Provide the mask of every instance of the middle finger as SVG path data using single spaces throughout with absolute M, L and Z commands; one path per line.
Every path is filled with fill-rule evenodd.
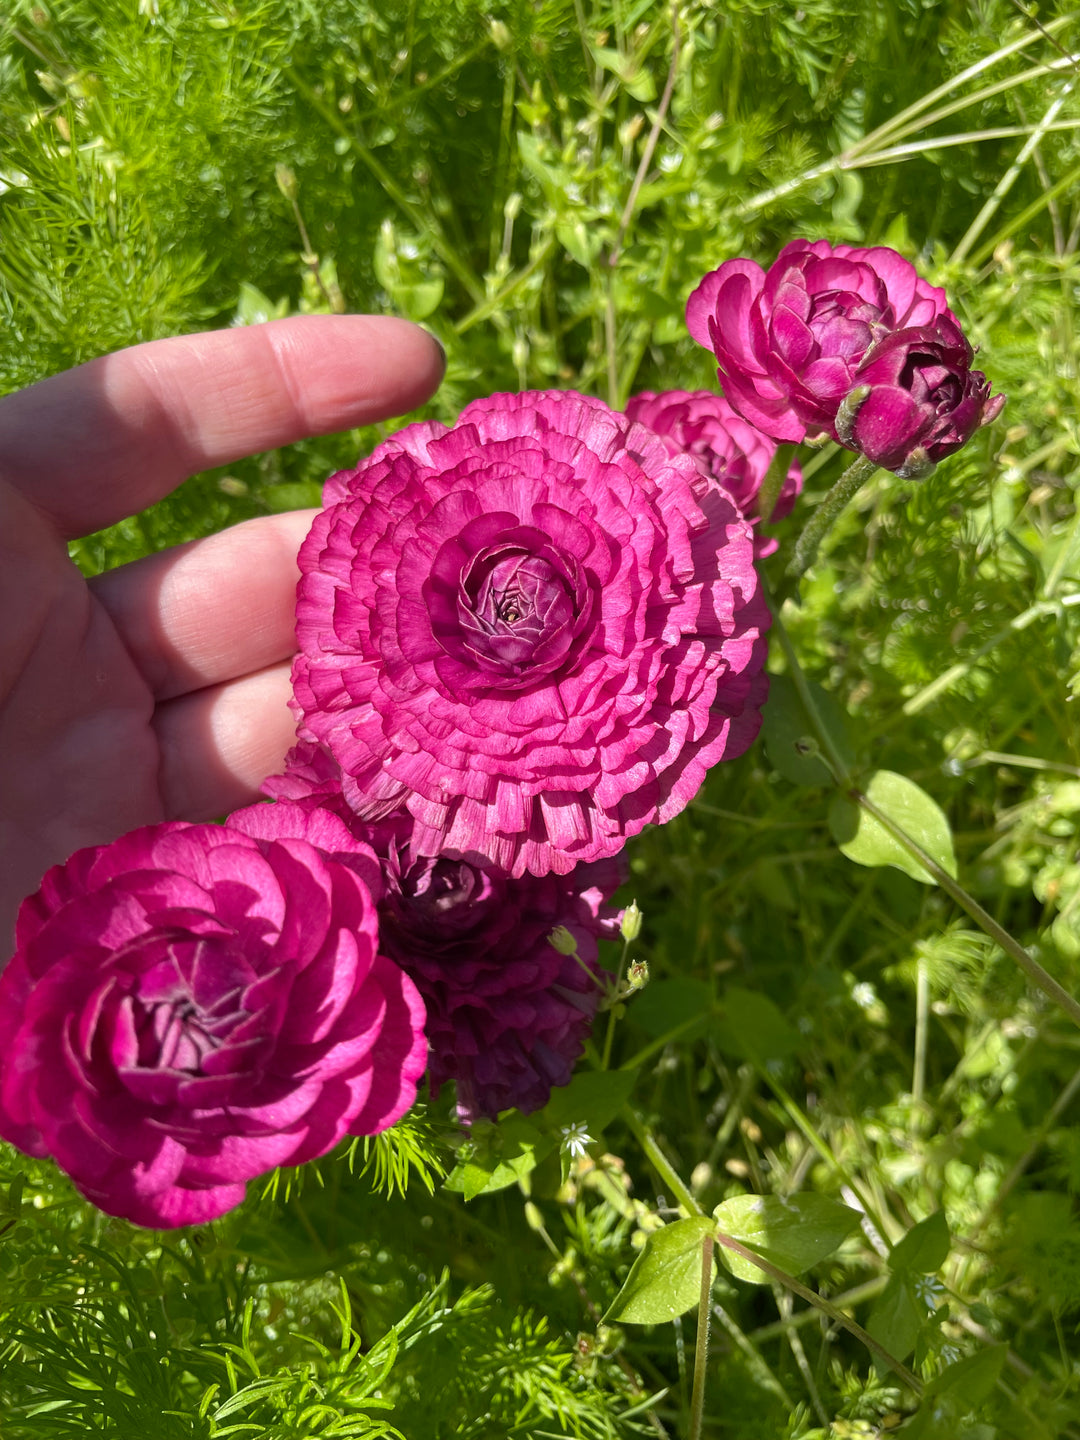
M 253 519 L 214 535 L 148 556 L 92 578 L 90 585 L 95 598 L 104 606 L 157 700 L 165 700 L 256 672 L 289 658 L 295 651 L 294 631 L 298 549 L 317 511 L 307 510 Z

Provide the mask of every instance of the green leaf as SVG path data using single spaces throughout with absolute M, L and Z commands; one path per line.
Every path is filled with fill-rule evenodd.
M 926 1397 L 948 1395 L 970 1408 L 982 1403 L 992 1392 L 1001 1373 L 1007 1354 L 1007 1345 L 1001 1344 L 983 1349 L 950 1365 L 927 1386 Z
M 768 1060 L 785 1058 L 797 1051 L 801 1038 L 798 1032 L 786 1019 L 772 1000 L 762 993 L 732 986 L 725 992 L 717 1025 L 718 1038 L 726 1050 L 762 1066 Z
M 916 784 L 905 776 L 886 770 L 875 771 L 865 788 L 866 796 L 899 827 L 915 841 L 950 875 L 956 877 L 957 867 L 949 823 L 939 805 Z M 930 884 L 935 883 L 928 871 L 865 809 L 843 796 L 837 796 L 829 810 L 830 829 L 841 850 L 849 859 L 866 866 L 894 866 L 917 880 Z
M 233 322 L 236 326 L 245 326 L 263 323 L 269 320 L 286 316 L 289 310 L 289 301 L 287 297 L 276 303 L 272 301 L 257 287 L 246 281 L 241 281 L 239 288 L 239 299 Z
M 604 1323 L 655 1324 L 673 1320 L 692 1308 L 699 1300 L 701 1288 L 703 1239 L 715 1231 L 715 1224 L 708 1216 L 694 1216 L 668 1225 L 648 1236 L 641 1254 L 636 1259 L 622 1288 L 603 1318 Z
M 542 1134 L 532 1123 L 516 1115 L 484 1132 L 475 1142 L 473 1151 L 457 1165 L 445 1183 L 446 1190 L 462 1194 L 467 1202 L 482 1194 L 489 1194 L 508 1187 L 526 1176 L 555 1146 L 555 1137 Z
M 759 489 L 757 504 L 758 512 L 766 522 L 770 520 L 798 445 L 781 443 L 777 448 Z
M 599 254 L 603 244 L 605 232 L 595 224 L 586 225 L 584 218 L 578 214 L 560 217 L 555 223 L 555 233 L 559 242 L 571 257 L 588 270 Z
M 751 1195 L 734 1197 L 721 1203 L 713 1212 L 722 1232 L 737 1240 L 789 1274 L 798 1275 L 834 1252 L 859 1223 L 859 1214 L 847 1206 L 816 1193 L 809 1192 L 786 1197 Z M 739 1255 L 721 1246 L 722 1259 L 733 1275 L 751 1284 L 769 1283 L 769 1275 Z
M 913 1419 L 901 1432 L 905 1440 L 954 1440 L 962 1417 L 982 1404 L 994 1390 L 1005 1362 L 1007 1346 L 1003 1344 L 989 1347 L 950 1365 L 937 1377 L 927 1385 L 922 1405 Z
M 639 1073 L 635 1070 L 585 1071 L 575 1076 L 568 1085 L 553 1092 L 547 1106 L 532 1118 L 544 1129 L 560 1130 L 564 1126 L 581 1123 L 591 1133 L 596 1134 L 603 1130 L 619 1112 L 630 1096 Z
M 849 769 L 854 766 L 855 758 L 846 730 L 844 713 L 837 701 L 818 685 L 807 681 L 807 688 L 815 714 L 812 718 L 792 678 L 786 675 L 770 676 L 769 698 L 763 713 L 763 729 L 766 752 L 770 763 L 787 779 L 798 785 L 823 786 L 833 783 L 831 772 L 820 755 L 818 728 L 823 729 L 843 762 Z
M 948 1256 L 951 1240 L 948 1224 L 944 1212 L 939 1210 L 914 1226 L 893 1249 L 888 1260 L 889 1267 L 895 1272 L 907 1271 L 925 1274 L 932 1274 L 939 1270 Z
M 865 1328 L 896 1360 L 903 1361 L 913 1350 L 926 1317 L 926 1307 L 921 1305 L 908 1280 L 903 1275 L 893 1275 L 872 1309 Z

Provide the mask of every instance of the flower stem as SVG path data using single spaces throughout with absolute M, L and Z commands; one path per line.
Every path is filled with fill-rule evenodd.
M 689 1215 L 704 1215 L 704 1211 L 666 1157 L 651 1131 L 628 1105 L 623 1107 L 622 1115 L 657 1174 Z
M 861 1341 L 880 1361 L 897 1375 L 920 1398 L 924 1389 L 917 1376 L 868 1333 L 865 1329 L 830 1302 L 760 1255 L 730 1236 L 718 1231 L 715 1238 L 719 1245 L 739 1255 L 777 1282 L 798 1295 Z
M 879 468 L 875 462 L 860 454 L 836 482 L 819 505 L 800 536 L 787 573 L 797 580 L 801 578 L 814 562 L 821 543 L 843 509 L 862 486 Z
M 918 1395 L 922 1395 L 922 1385 L 918 1378 L 860 1326 L 836 1306 L 734 1238 L 718 1230 L 715 1236 L 716 1243 L 740 1255 L 772 1279 L 798 1295 L 861 1341 L 884 1364 L 893 1371 Z M 622 1115 L 656 1172 L 691 1216 L 705 1213 L 660 1148 L 652 1132 L 629 1106 L 624 1106 Z M 695 1367 L 694 1394 L 698 1386 L 698 1371 Z M 691 1428 L 689 1436 L 693 1440 L 697 1433 Z
M 700 1440 L 704 1415 L 705 1382 L 707 1368 L 713 1268 L 714 1237 L 706 1234 L 702 1242 L 702 1272 L 690 1417 L 687 1440 Z
M 1060 985 L 1034 958 L 1026 948 L 1007 931 L 903 829 L 861 791 L 854 788 L 849 791 L 849 797 L 869 814 L 928 871 L 936 882 L 976 923 L 1000 948 L 1012 957 L 1035 986 L 1064 1011 L 1074 1023 L 1080 1026 L 1080 1002 Z

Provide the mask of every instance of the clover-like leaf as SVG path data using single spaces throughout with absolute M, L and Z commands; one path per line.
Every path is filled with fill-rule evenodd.
M 649 1235 L 622 1288 L 603 1318 L 604 1323 L 635 1324 L 655 1324 L 672 1320 L 690 1310 L 700 1299 L 704 1238 L 715 1231 L 715 1222 L 706 1216 L 694 1216 L 665 1226 Z
M 914 782 L 904 776 L 888 770 L 878 770 L 864 787 L 867 798 L 914 841 L 952 877 L 958 872 L 948 820 L 936 802 Z M 829 810 L 830 829 L 841 850 L 849 859 L 866 866 L 894 866 L 915 879 L 928 884 L 936 883 L 928 871 L 877 818 L 846 796 L 837 796 Z
M 922 1325 L 926 1318 L 926 1307 L 920 1304 L 908 1278 L 895 1273 L 875 1303 L 866 1323 L 867 1330 L 897 1361 L 904 1361 L 914 1348 Z
M 938 1210 L 914 1226 L 893 1249 L 888 1258 L 889 1267 L 895 1272 L 906 1271 L 931 1275 L 941 1268 L 949 1253 L 950 1245 L 950 1233 L 944 1211 Z

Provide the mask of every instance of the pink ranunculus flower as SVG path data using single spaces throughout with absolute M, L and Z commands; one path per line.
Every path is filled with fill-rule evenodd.
M 957 324 L 944 315 L 932 325 L 894 331 L 877 342 L 853 377 L 853 389 L 837 418 L 838 434 L 843 443 L 904 478 L 922 478 L 941 460 L 961 449 L 979 427 L 992 422 L 1006 402 L 1003 395 L 992 396 L 984 373 L 970 369 L 974 352 Z
M 777 442 L 743 419 L 723 397 L 708 391 L 687 392 L 676 390 L 658 393 L 644 392 L 630 398 L 625 408 L 628 418 L 646 425 L 661 437 L 671 454 L 688 453 L 705 472 L 725 489 L 752 524 L 764 518 L 782 519 L 791 511 L 802 488 L 802 468 L 794 460 L 788 470 L 771 516 L 761 517 L 758 502 L 762 484 L 777 449 Z M 777 549 L 776 540 L 766 540 L 755 531 L 755 553 L 761 558 Z
M 872 345 L 896 329 L 931 325 L 943 315 L 956 324 L 943 291 L 920 278 L 912 265 L 889 247 L 862 248 L 798 239 L 786 245 L 768 271 L 746 258 L 731 259 L 706 276 L 687 301 L 687 323 L 695 340 L 715 353 L 725 397 L 744 418 L 777 440 L 799 442 L 807 433 L 840 439 L 835 430 L 836 411 L 855 384 L 854 375 Z
M 327 485 L 326 504 L 301 550 L 294 690 L 300 740 L 320 744 L 342 769 L 345 798 L 360 818 L 373 821 L 405 807 L 414 818 L 413 854 L 456 856 L 519 876 L 569 872 L 577 862 L 613 855 L 649 822 L 664 822 L 685 808 L 712 763 L 744 752 L 759 728 L 767 615 L 754 574 L 751 530 L 731 500 L 686 456 L 671 456 L 657 436 L 596 400 L 567 391 L 493 396 L 470 404 L 450 430 L 434 421 L 407 427 Z
M 109 1213 L 155 1227 L 202 1223 L 219 1216 L 243 1200 L 246 1181 L 279 1165 L 294 1165 L 323 1154 L 347 1133 L 370 1134 L 387 1127 L 410 1106 L 426 1062 L 422 1003 L 412 982 L 377 949 L 376 909 L 370 885 L 380 885 L 377 862 L 333 815 L 282 805 L 224 826 L 168 823 L 137 830 L 108 846 L 82 850 L 46 874 L 39 892 L 24 902 L 17 923 L 15 956 L 0 978 L 0 1135 L 33 1155 L 52 1155 L 86 1197 Z

